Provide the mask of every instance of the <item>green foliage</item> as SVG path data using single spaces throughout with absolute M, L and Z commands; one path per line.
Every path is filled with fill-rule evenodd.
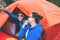
M 5 0 L 7 5 L 11 4 L 13 1 L 11 0 Z
M 55 4 L 60 7 L 60 0 L 47 0 Z M 8 5 L 12 3 L 14 1 L 12 0 L 5 0 L 7 4 Z
M 55 4 L 60 7 L 60 0 L 47 0 Z

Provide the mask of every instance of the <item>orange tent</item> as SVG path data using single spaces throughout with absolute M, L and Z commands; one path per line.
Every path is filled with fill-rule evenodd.
M 18 8 L 22 11 L 27 15 L 28 15 L 32 12 L 34 11 L 43 16 L 44 17 L 42 21 L 41 19 L 41 24 L 42 24 L 44 28 L 50 27 L 56 24 L 60 23 L 59 19 L 60 21 L 60 15 L 59 17 L 60 13 L 59 15 L 60 11 L 60 8 L 51 3 L 47 1 L 39 0 L 24 0 L 26 1 L 22 0 L 20 1 L 16 1 L 18 2 L 13 3 L 6 8 L 8 10 L 11 12 L 17 7 Z M 0 27 L 2 27 L 2 26 L 7 20 L 9 16 L 3 12 L 1 12 L 0 15 Z
M 14 10 L 16 7 L 20 9 L 22 11 L 27 15 L 29 16 L 30 13 L 34 11 L 38 13 L 38 14 L 43 16 L 44 18 L 40 21 L 43 27 L 47 29 L 43 30 L 45 31 L 46 40 L 60 40 L 60 28 L 59 30 L 60 26 L 60 8 L 53 4 L 45 0 L 20 0 L 22 1 L 18 1 L 13 3 L 6 8 L 8 10 L 11 12 L 14 11 Z M 9 16 L 10 15 L 5 14 L 7 13 L 1 12 L 0 15 L 0 27 L 4 26 L 3 25 L 7 20 Z M 58 27 L 58 28 L 57 29 L 57 27 Z

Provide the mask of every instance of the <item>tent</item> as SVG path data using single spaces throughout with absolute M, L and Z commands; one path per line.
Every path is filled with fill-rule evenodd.
M 21 1 L 17 1 L 13 3 L 7 7 L 6 8 L 8 11 L 13 12 L 16 7 L 18 8 L 28 16 L 29 16 L 30 13 L 33 12 L 33 11 L 38 13 L 38 14 L 43 16 L 43 18 L 40 22 L 45 30 L 46 30 L 46 35 L 47 33 L 48 40 L 49 40 L 50 37 L 51 39 L 51 40 L 55 40 L 57 39 L 52 39 L 51 36 L 55 36 L 53 35 L 49 36 L 48 34 L 50 33 L 51 34 L 50 30 L 51 32 L 52 30 L 51 29 L 55 30 L 53 29 L 56 28 L 60 26 L 60 8 L 53 4 L 45 0 L 24 0 L 26 1 L 22 0 Z M 9 16 L 10 15 L 8 15 L 4 12 L 2 11 L 0 14 L 0 29 L 3 25 L 3 23 L 4 25 L 7 20 Z M 47 29 L 49 29 L 50 27 L 50 29 L 48 33 Z M 60 31 L 57 30 L 57 32 L 60 32 Z M 53 37 L 56 38 L 56 37 L 57 36 Z M 53 33 L 55 32 L 54 30 Z M 58 35 L 60 35 L 59 33 Z M 59 24 L 59 25 L 58 26 L 58 24 Z M 55 25 L 56 25 L 56 26 L 55 27 Z M 53 27 L 55 28 L 52 28 Z M 57 35 L 57 34 L 56 33 L 56 35 Z

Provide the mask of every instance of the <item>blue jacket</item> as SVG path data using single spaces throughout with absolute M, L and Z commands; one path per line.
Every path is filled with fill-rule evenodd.
M 4 12 L 6 12 L 6 14 L 7 14 L 12 18 L 17 20 L 18 22 L 18 16 L 13 14 L 14 13 L 12 13 L 5 9 Z M 25 19 L 20 22 L 19 20 L 19 26 L 21 30 L 21 28 L 26 19 Z M 20 31 L 20 30 L 19 30 L 18 35 Z
M 26 40 L 40 40 L 41 35 L 43 31 L 43 29 L 40 23 L 39 23 L 37 24 L 36 24 L 34 28 L 31 28 L 31 25 L 28 24 L 25 28 L 21 28 L 20 33 L 20 40 L 21 40 L 23 36 L 25 36 L 27 29 L 29 29 Z

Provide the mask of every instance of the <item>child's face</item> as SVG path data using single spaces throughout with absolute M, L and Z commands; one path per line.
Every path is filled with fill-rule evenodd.
M 19 15 L 18 13 L 18 20 L 21 21 L 23 20 L 24 16 L 21 12 Z
M 32 15 L 34 14 L 30 14 L 29 18 L 28 19 L 31 24 L 34 20 L 35 22 L 35 17 L 34 19 Z

